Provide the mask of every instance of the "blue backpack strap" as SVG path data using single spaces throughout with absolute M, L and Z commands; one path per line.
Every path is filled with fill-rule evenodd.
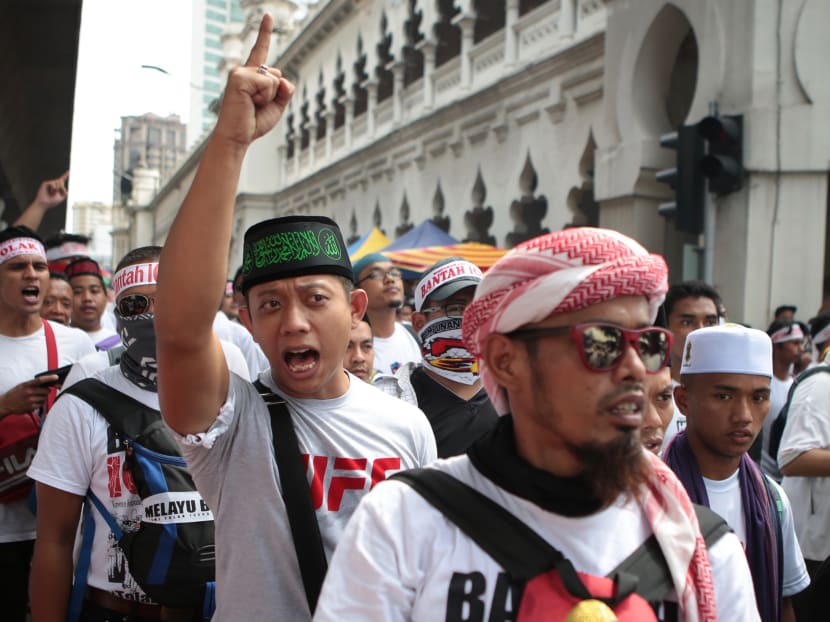
M 116 539 L 116 541 L 120 541 L 123 536 L 123 532 L 112 515 L 109 512 L 100 500 L 99 500 L 90 489 L 88 492 L 88 499 L 90 499 L 95 507 L 107 523 L 109 527 Z
M 87 580 L 91 558 L 91 552 L 95 531 L 95 524 L 89 504 L 85 503 L 83 508 L 82 539 L 78 558 L 75 569 L 67 617 L 67 622 L 79 622 L 87 585 Z
M 203 620 L 210 620 L 212 617 L 216 607 L 216 585 L 214 580 L 205 584 L 205 593 L 203 605 L 203 610 L 202 614 Z

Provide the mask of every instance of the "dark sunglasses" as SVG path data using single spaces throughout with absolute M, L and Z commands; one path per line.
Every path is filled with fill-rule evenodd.
M 124 317 L 128 317 L 142 314 L 147 312 L 155 301 L 155 297 L 149 297 L 142 294 L 133 294 L 125 296 L 118 301 L 117 305 L 117 309 L 120 315 Z
M 672 345 L 672 335 L 668 330 L 656 327 L 649 327 L 638 330 L 627 330 L 617 326 L 602 324 L 580 324 L 573 326 L 568 326 L 532 329 L 520 329 L 506 334 L 508 337 L 522 340 L 532 340 L 540 337 L 570 335 L 577 347 L 582 363 L 589 371 L 604 372 L 613 370 L 621 363 L 625 350 L 626 343 L 630 344 L 635 350 L 645 366 L 647 373 L 655 374 L 667 365 Z

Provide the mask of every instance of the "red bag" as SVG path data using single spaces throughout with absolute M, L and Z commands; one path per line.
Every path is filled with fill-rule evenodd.
M 565 585 L 556 569 L 538 575 L 527 582 L 520 604 L 517 622 L 547 622 L 553 620 L 562 620 L 566 622 L 595 621 L 613 621 L 658 622 L 653 609 L 640 595 L 634 592 L 613 605 L 607 604 L 600 599 L 613 599 L 616 591 L 615 583 L 611 578 L 594 576 L 580 572 L 576 573 L 592 599 L 587 599 L 574 595 Z
M 36 452 L 41 422 L 40 416 L 33 413 L 7 415 L 0 420 L 0 504 L 19 500 L 28 496 L 34 483 L 25 475 Z M 42 320 L 46 339 L 48 369 L 56 369 L 58 364 L 56 342 L 53 330 L 47 320 Z M 44 414 L 53 405 L 58 389 L 52 387 L 43 409 Z
M 9 415 L 0 420 L 0 503 L 6 503 L 24 498 L 28 495 L 33 483 L 26 475 L 28 469 L 35 454 L 36 450 L 40 426 L 40 420 L 38 416 L 32 413 Z

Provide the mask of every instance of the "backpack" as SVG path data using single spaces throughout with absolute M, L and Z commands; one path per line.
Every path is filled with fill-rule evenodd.
M 434 469 L 413 469 L 394 474 L 391 478 L 407 483 L 458 527 L 506 570 L 514 583 L 523 587 L 515 622 L 536 622 L 567 619 L 581 612 L 590 616 L 576 619 L 615 619 L 640 622 L 657 621 L 655 611 L 662 603 L 665 607 L 667 619 L 677 619 L 677 606 L 673 603 L 663 601 L 674 588 L 668 566 L 654 534 L 604 578 L 576 571 L 570 561 L 515 516 L 475 489 L 444 472 Z M 706 507 L 694 505 L 707 547 L 731 530 L 724 520 Z M 599 617 L 603 612 L 615 614 L 616 618 Z
M 163 422 L 159 412 L 93 378 L 87 378 L 65 389 L 64 393 L 75 395 L 94 407 L 126 446 L 125 468 L 129 471 L 142 502 L 143 518 L 135 531 L 124 531 L 99 499 L 89 490 L 87 509 L 92 505 L 106 521 L 126 557 L 130 573 L 142 589 L 153 601 L 167 607 L 197 609 L 207 620 L 212 614 L 215 603 L 215 558 L 213 514 L 196 489 L 177 444 Z M 77 563 L 75 586 L 81 592 L 79 597 L 73 592 L 71 605 L 82 602 L 92 540 L 87 531 L 95 522 L 85 517 L 81 560 Z M 88 551 L 84 551 L 88 539 Z
M 803 371 L 795 378 L 789 389 L 785 404 L 781 409 L 777 417 L 770 428 L 769 451 L 769 455 L 777 461 L 777 456 L 780 448 L 780 444 L 787 421 L 789 409 L 797 386 L 806 379 L 820 372 L 830 372 L 830 366 L 824 364 L 820 364 Z
M 34 488 L 33 482 L 26 474 L 36 451 L 41 424 L 41 417 L 36 413 L 23 413 L 21 414 L 10 414 L 0 419 L 0 503 L 8 503 L 26 498 Z M 47 354 L 47 369 L 52 370 L 58 367 L 58 357 L 56 341 L 53 330 L 48 321 L 42 320 L 46 340 Z M 50 409 L 57 395 L 57 388 L 53 386 L 42 409 L 44 414 Z

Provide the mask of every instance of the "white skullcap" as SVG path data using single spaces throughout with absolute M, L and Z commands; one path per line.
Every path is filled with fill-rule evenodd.
M 702 328 L 692 332 L 687 335 L 683 351 L 680 374 L 732 373 L 772 377 L 772 341 L 765 332 L 732 323 L 722 325 Z

